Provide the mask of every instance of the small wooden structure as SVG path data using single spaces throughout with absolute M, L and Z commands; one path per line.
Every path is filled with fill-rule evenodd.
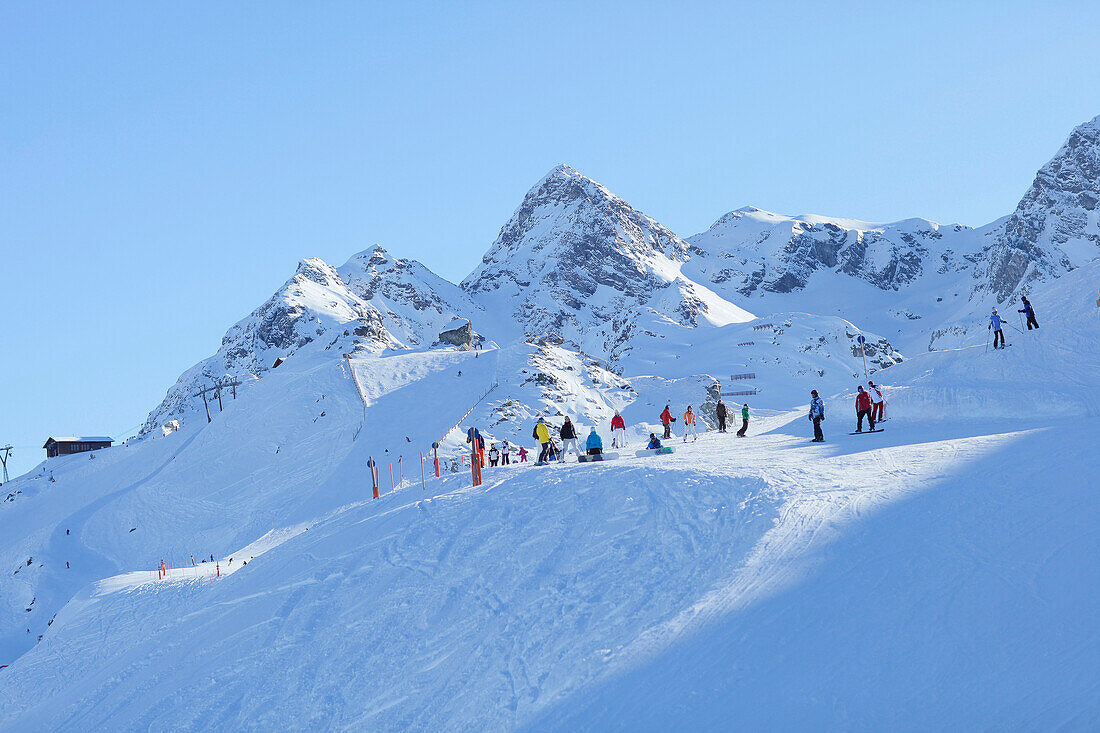
M 52 458 L 61 455 L 66 455 L 97 450 L 103 448 L 111 447 L 113 439 L 109 437 L 91 436 L 82 436 L 78 437 L 49 437 L 43 446 L 47 453 L 47 458 Z

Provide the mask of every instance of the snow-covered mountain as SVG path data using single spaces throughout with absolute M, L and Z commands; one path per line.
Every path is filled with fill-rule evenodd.
M 632 207 L 603 186 L 562 164 L 533 186 L 477 267 L 461 284 L 485 309 L 503 316 L 518 336 L 566 341 L 616 362 L 629 349 L 628 342 L 634 335 L 660 336 L 670 330 L 748 321 L 754 316 L 680 273 L 689 256 L 689 245 L 674 233 Z
M 792 217 L 748 207 L 722 215 L 708 230 L 690 238 L 692 256 L 682 269 L 687 276 L 705 283 L 725 297 L 737 299 L 758 314 L 787 309 L 842 316 L 891 339 L 904 350 L 925 349 L 930 329 L 955 312 L 969 293 L 961 284 L 971 274 L 980 246 L 973 230 L 959 225 L 944 226 L 921 218 L 886 224 L 811 215 Z
M 286 359 L 299 353 L 326 352 L 338 358 L 345 353 L 430 346 L 456 317 L 472 319 L 481 326 L 480 310 L 460 288 L 438 277 L 417 261 L 393 258 L 379 246 L 352 256 L 341 268 L 335 268 L 316 257 L 301 261 L 294 276 L 260 307 L 230 328 L 223 338 L 217 353 L 184 372 L 159 406 L 152 411 L 142 429 L 144 434 L 172 419 L 198 417 L 203 411 L 201 398 L 193 396 L 198 390 L 232 378 L 243 382 L 242 389 L 272 369 L 277 359 Z
M 978 271 L 980 290 L 990 292 L 1002 303 L 1019 291 L 1049 280 L 1100 256 L 1100 115 L 1092 120 L 1075 128 L 1056 156 L 1039 170 L 1034 181 L 1012 214 L 996 228 L 992 243 L 983 254 L 986 265 Z
M 149 418 L 143 437 L 110 449 L 52 459 L 6 485 L 0 508 L 0 704 L 0 728 L 49 729 L 622 729 L 821 728 L 1097 728 L 1095 681 L 1100 673 L 1100 585 L 1081 581 L 1096 575 L 1098 504 L 1085 477 L 1097 473 L 1100 430 L 1100 322 L 1090 308 L 1096 277 L 1096 120 L 1077 130 L 1010 218 L 976 229 L 918 219 L 881 223 L 740 209 L 686 241 L 570 167 L 559 166 L 532 188 L 473 273 L 458 286 L 375 247 L 336 267 L 311 258 L 265 303 L 229 330 L 215 355 L 186 371 Z M 490 444 L 508 440 L 535 453 L 531 431 L 538 416 L 603 434 L 616 410 L 626 418 L 628 445 L 614 461 L 591 465 L 486 467 L 484 485 L 471 488 L 464 428 L 477 425 Z M 1025 287 L 1035 295 L 1043 330 L 1009 335 L 1009 350 L 984 351 L 978 310 Z M 664 405 L 698 412 L 702 436 L 689 443 L 675 422 L 674 456 L 636 456 Z M 852 390 L 865 380 L 864 361 L 888 399 L 886 432 L 852 437 Z M 196 391 L 227 375 L 244 383 L 209 424 Z M 809 445 L 805 406 L 811 387 L 826 397 L 828 444 Z M 733 416 L 750 405 L 749 438 L 717 433 L 714 410 L 721 390 Z M 184 426 L 168 435 L 150 429 L 179 416 Z

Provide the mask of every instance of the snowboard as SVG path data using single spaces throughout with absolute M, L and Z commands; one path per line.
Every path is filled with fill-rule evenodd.
M 614 453 L 606 452 L 598 455 L 582 455 L 578 456 L 578 462 L 582 463 L 589 462 L 595 462 L 613 460 L 618 459 L 618 454 Z
M 853 432 L 849 435 L 883 432 L 884 428 L 879 428 L 872 430 L 865 430 L 861 432 Z
M 643 449 L 636 451 L 636 457 L 644 457 L 658 455 L 663 455 L 672 454 L 675 450 L 670 446 L 662 446 L 661 448 L 655 449 Z

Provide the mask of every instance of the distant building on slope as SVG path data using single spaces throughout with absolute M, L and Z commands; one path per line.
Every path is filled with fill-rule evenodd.
M 61 455 L 66 455 L 97 450 L 103 448 L 111 447 L 113 440 L 109 437 L 94 437 L 83 436 L 79 437 L 49 437 L 43 446 L 47 453 L 47 458 L 52 458 Z

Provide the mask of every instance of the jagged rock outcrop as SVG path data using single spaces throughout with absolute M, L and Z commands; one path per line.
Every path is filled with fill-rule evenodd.
M 1002 303 L 1022 288 L 1026 291 L 1031 284 L 1056 277 L 1100 255 L 1100 115 L 1089 122 L 1075 128 L 1056 156 L 1039 170 L 1034 181 L 1012 214 L 1003 224 L 986 254 L 988 265 L 978 273 L 980 280 L 978 290 L 992 293 Z
M 680 274 L 680 267 L 689 257 L 689 244 L 597 183 L 565 165 L 555 168 L 531 189 L 474 272 L 462 282 L 462 288 L 489 310 L 510 316 L 519 334 L 531 339 L 560 339 L 614 359 L 636 332 L 655 333 L 669 324 L 685 327 L 747 319 L 750 315 Z
M 969 268 L 969 261 L 955 253 L 953 236 L 969 230 L 961 225 L 943 226 L 925 219 L 911 219 L 886 225 L 816 216 L 789 217 L 750 207 L 726 213 L 705 232 L 691 237 L 692 259 L 684 269 L 692 277 L 720 288 L 720 293 L 734 291 L 740 296 L 751 297 L 759 293 L 790 293 L 808 288 L 812 275 L 824 271 L 851 276 L 881 290 L 897 291 L 909 285 L 926 272 L 962 272 Z

